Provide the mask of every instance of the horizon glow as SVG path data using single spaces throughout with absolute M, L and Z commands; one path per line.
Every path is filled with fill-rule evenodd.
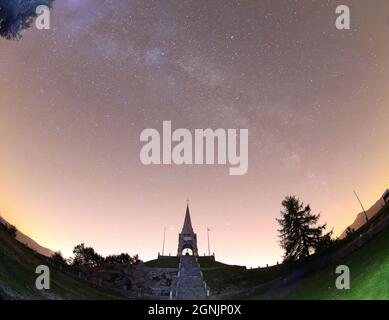
M 375 203 L 389 185 L 388 121 L 389 117 L 389 2 L 378 0 L 373 5 L 361 0 L 349 2 L 351 10 L 351 30 L 337 30 L 335 26 L 337 2 L 294 2 L 285 6 L 279 1 L 180 1 L 176 3 L 118 0 L 110 7 L 107 2 L 83 1 L 56 1 L 52 13 L 50 30 L 27 29 L 20 41 L 0 40 L 0 214 L 41 245 L 70 256 L 75 245 L 84 242 L 103 255 L 125 252 L 140 255 L 141 260 L 155 259 L 162 248 L 163 230 L 167 227 L 165 252 L 176 254 L 179 232 L 183 224 L 187 197 L 189 197 L 193 227 L 197 235 L 200 255 L 207 251 L 207 228 L 210 228 L 211 250 L 219 261 L 255 267 L 274 264 L 282 259 L 282 251 L 278 244 L 277 223 L 282 200 L 288 195 L 295 195 L 310 206 L 337 236 L 350 224 L 361 210 L 352 190 L 357 190 L 366 209 Z M 170 119 L 176 128 L 186 128 L 192 132 L 196 128 L 244 128 L 249 130 L 249 170 L 245 176 L 229 176 L 227 166 L 144 166 L 138 158 L 142 145 L 138 138 L 143 128 L 159 128 L 165 119 Z

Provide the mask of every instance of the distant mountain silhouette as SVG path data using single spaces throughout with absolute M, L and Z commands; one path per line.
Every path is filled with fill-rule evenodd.
M 35 241 L 18 230 L 17 233 L 16 239 L 30 248 L 45 256 L 49 256 L 48 257 L 52 256 L 54 252 L 51 250 L 40 245 Z M 0 217 L 0 225 L 9 225 L 9 224 L 4 218 Z
M 385 205 L 385 201 L 381 196 L 379 199 L 370 209 L 366 210 L 366 213 L 369 219 L 370 219 L 376 215 L 379 211 Z M 355 230 L 357 230 L 361 227 L 366 223 L 366 220 L 364 212 L 360 212 L 362 213 L 359 213 L 354 221 L 349 227 Z M 343 239 L 346 235 L 347 227 L 340 236 L 340 239 Z

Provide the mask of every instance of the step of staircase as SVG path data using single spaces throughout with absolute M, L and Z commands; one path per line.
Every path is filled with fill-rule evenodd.
M 180 264 L 178 284 L 177 295 L 178 300 L 203 300 L 207 299 L 207 295 L 201 271 L 195 256 L 182 256 L 180 259 Z

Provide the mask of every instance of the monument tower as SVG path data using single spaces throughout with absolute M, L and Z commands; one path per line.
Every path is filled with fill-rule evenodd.
M 192 255 L 197 256 L 198 256 L 197 237 L 197 236 L 193 229 L 190 216 L 189 203 L 187 205 L 183 227 L 181 232 L 179 235 L 178 247 L 178 251 L 177 255 L 180 256 L 184 255 L 184 251 L 185 249 L 189 249 L 192 251 Z

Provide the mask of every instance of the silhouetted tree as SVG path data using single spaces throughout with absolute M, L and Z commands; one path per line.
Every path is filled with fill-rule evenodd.
M 316 251 L 321 249 L 331 241 L 331 232 L 323 236 L 323 232 L 326 228 L 326 224 L 317 226 L 320 215 L 311 214 L 311 209 L 309 205 L 305 206 L 299 199 L 294 196 L 288 196 L 282 203 L 284 209 L 281 213 L 282 218 L 277 220 L 281 227 L 278 231 L 280 232 L 280 245 L 285 250 L 284 259 L 286 261 L 294 261 L 309 256 L 312 251 Z
M 0 215 L 0 228 L 4 229 L 5 231 L 6 229 L 6 223 L 2 218 Z
M 8 234 L 14 238 L 17 236 L 17 232 L 18 232 L 17 228 L 13 225 L 10 224 L 0 216 L 0 227 L 8 233 Z
M 333 231 L 332 229 L 331 231 L 319 237 L 316 245 L 315 250 L 316 253 L 326 249 L 330 247 L 334 244 L 334 240 L 332 239 Z
M 9 39 L 19 39 L 21 36 L 21 32 L 22 30 L 30 27 L 34 19 L 37 15 L 36 12 L 36 8 L 40 5 L 45 5 L 51 8 L 54 0 L 0 0 L 0 36 Z
M 104 258 L 95 252 L 95 250 L 91 247 L 86 247 L 83 242 L 82 244 L 76 245 L 73 251 L 74 255 L 75 255 L 73 259 L 73 265 L 80 266 L 85 266 L 93 268 L 94 267 L 100 266 L 104 260 Z
M 138 255 L 139 254 L 135 254 L 135 255 L 131 257 L 131 259 L 130 263 L 134 265 L 139 264 L 141 261 Z
M 65 259 L 60 251 L 54 253 L 53 254 L 50 258 L 53 262 L 58 264 L 63 265 L 67 264 L 67 260 Z
M 105 258 L 105 262 L 109 264 L 129 264 L 131 260 L 131 259 L 130 255 L 126 253 L 123 253 L 119 255 L 110 255 Z
M 14 225 L 8 224 L 7 223 L 4 227 L 5 231 L 12 237 L 15 238 L 17 235 L 18 230 L 17 229 Z
M 139 257 L 138 255 L 130 256 L 130 255 L 126 253 L 123 253 L 119 255 L 110 255 L 105 258 L 105 263 L 112 264 L 137 264 L 140 262 Z

